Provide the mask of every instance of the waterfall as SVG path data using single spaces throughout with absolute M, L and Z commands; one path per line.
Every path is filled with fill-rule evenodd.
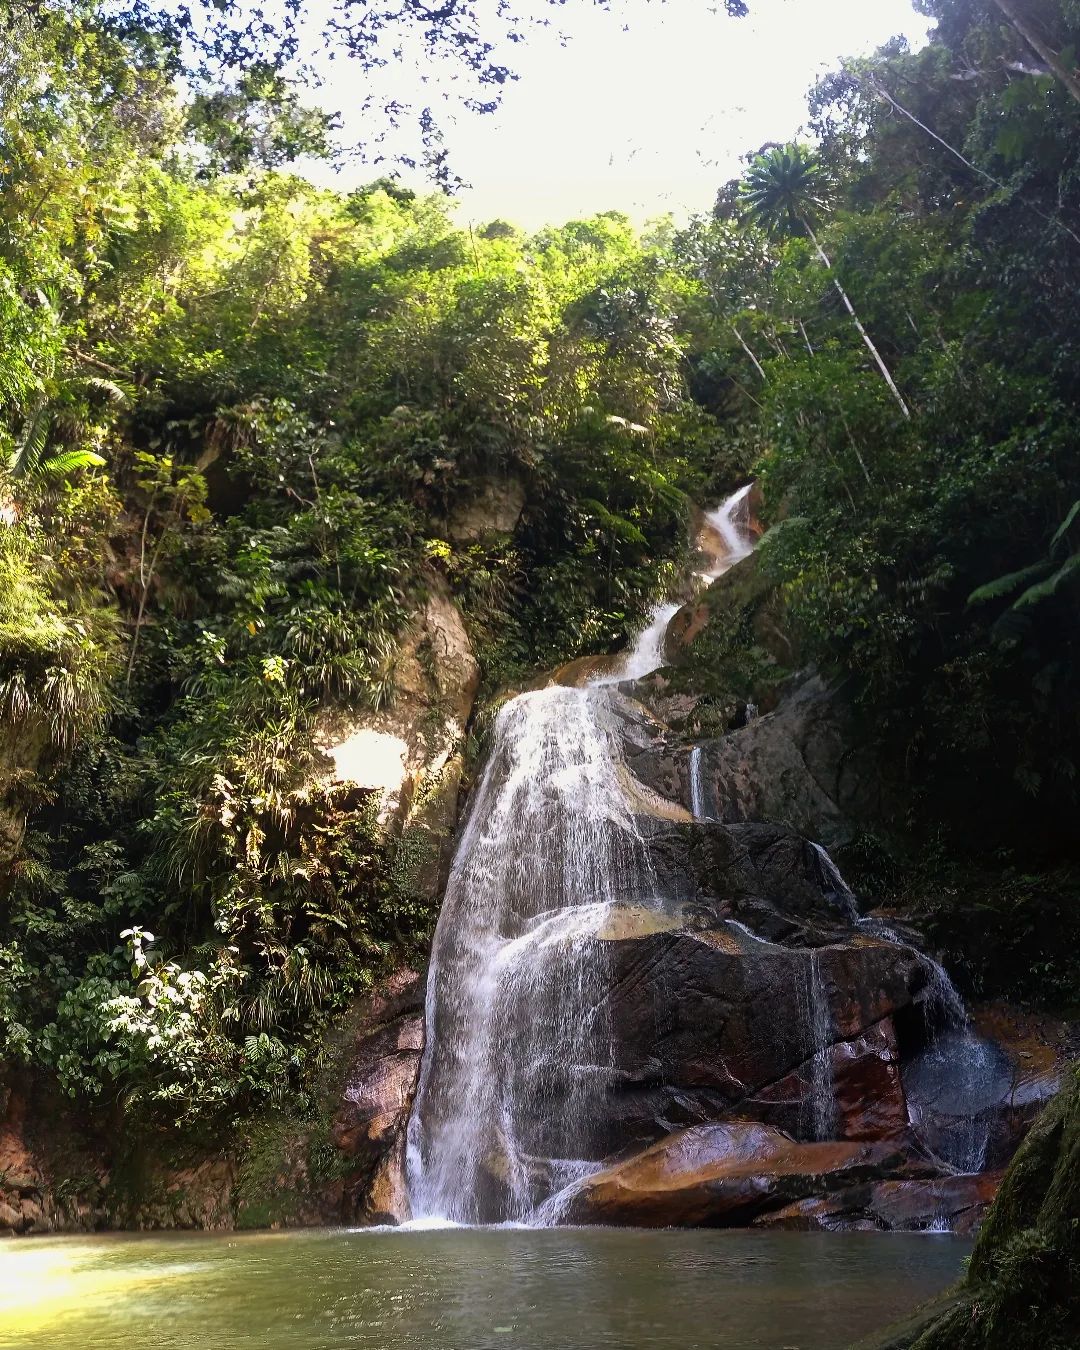
M 705 526 L 719 537 L 721 548 L 714 550 L 707 569 L 699 574 L 704 580 L 714 580 L 753 552 L 756 540 L 750 527 L 749 500 L 754 484 L 750 482 L 712 511 L 705 514 Z
M 615 670 L 582 688 L 551 687 L 507 701 L 496 719 L 491 754 L 472 801 L 448 881 L 432 950 L 425 1015 L 426 1047 L 407 1136 L 407 1187 L 414 1222 L 546 1222 L 556 1214 L 558 1196 L 600 1164 L 606 1143 L 595 1135 L 604 1114 L 599 1108 L 610 1080 L 612 1049 L 606 1010 L 607 965 L 602 932 L 616 906 L 657 903 L 648 853 L 619 778 L 625 774 L 614 709 L 619 681 L 641 679 L 661 664 L 665 634 L 677 603 L 656 605 L 634 644 Z M 709 517 L 726 550 L 712 559 L 716 574 L 748 550 L 734 518 L 750 491 L 746 487 Z
M 830 896 L 851 922 L 859 923 L 859 912 L 856 898 L 828 852 L 820 843 L 811 842 L 811 846 L 817 857 L 821 874 L 822 888 L 825 893 Z
M 811 1063 L 811 1085 L 808 1103 L 812 1138 L 820 1141 L 833 1138 L 836 1126 L 836 1108 L 831 1061 L 832 1017 L 828 993 L 822 976 L 819 953 L 811 949 L 808 953 L 808 977 L 804 976 L 805 981 L 807 1012 L 814 1051 Z
M 540 1205 L 599 1155 L 592 1133 L 610 1061 L 610 1039 L 604 1014 L 605 959 L 598 933 L 616 903 L 638 897 L 650 874 L 642 839 L 618 781 L 619 753 L 607 690 L 552 687 L 508 701 L 497 717 L 490 759 L 473 802 L 451 872 L 433 946 L 426 1008 L 427 1046 L 408 1134 L 407 1174 L 413 1216 L 462 1222 L 531 1221 Z
M 669 623 L 681 606 L 677 602 L 664 601 L 654 606 L 647 622 L 627 655 L 612 673 L 598 677 L 594 680 L 595 684 L 612 684 L 624 681 L 641 679 L 656 670 L 663 662 L 663 651 L 664 641 Z
M 990 1105 L 998 1095 L 999 1075 L 1005 1070 L 998 1051 L 974 1031 L 964 1000 L 942 964 L 879 919 L 868 917 L 856 920 L 859 930 L 916 954 L 928 974 L 924 1010 L 928 1040 L 925 1049 L 905 1071 L 905 1092 L 911 1128 L 938 1161 L 961 1174 L 979 1173 L 985 1166 L 990 1134 L 989 1122 L 979 1118 L 980 1104 Z
M 988 1122 L 979 1118 L 980 1103 L 990 1104 L 997 1096 L 997 1079 L 1003 1068 L 998 1051 L 974 1031 L 964 1000 L 943 965 L 878 918 L 859 916 L 856 898 L 825 847 L 814 842 L 825 889 L 860 931 L 916 954 L 927 973 L 924 1011 L 928 1044 L 905 1073 L 905 1090 L 911 1127 L 940 1162 L 962 1174 L 981 1172 L 985 1165 L 990 1133 Z M 818 1090 L 815 1078 L 814 1095 L 817 1100 Z
M 700 745 L 694 745 L 689 758 L 689 780 L 691 813 L 696 821 L 703 822 L 707 820 L 704 804 L 704 785 L 702 775 L 702 751 Z
M 426 1010 L 427 1046 L 407 1135 L 407 1183 L 415 1220 L 544 1222 L 552 1217 L 552 1199 L 599 1164 L 603 1142 L 593 1137 L 612 1059 L 605 1014 L 606 964 L 600 933 L 615 906 L 632 901 L 653 903 L 651 862 L 621 784 L 622 758 L 612 712 L 613 684 L 647 675 L 660 664 L 665 630 L 678 605 L 658 604 L 619 669 L 583 688 L 553 687 L 519 696 L 505 704 L 496 721 L 493 747 L 453 863 L 433 945 Z
M 608 940 L 624 907 L 660 907 L 650 852 L 625 787 L 629 772 L 623 754 L 620 681 L 642 679 L 661 663 L 666 630 L 677 605 L 657 604 L 632 647 L 613 671 L 580 688 L 552 686 L 509 699 L 496 717 L 489 759 L 473 794 L 443 900 L 431 955 L 425 1013 L 425 1048 L 406 1140 L 406 1181 L 412 1221 L 419 1225 L 498 1222 L 557 1223 L 568 1197 L 603 1164 L 614 1143 L 607 1135 L 615 1053 L 607 997 L 611 978 Z M 837 1121 L 830 1049 L 836 1030 L 818 951 L 793 955 L 811 1041 L 808 1133 L 817 1139 L 832 1138 Z M 720 543 L 706 575 L 717 576 L 754 546 L 744 518 L 750 488 L 745 488 L 706 519 Z M 853 896 L 825 849 L 816 846 L 823 888 L 861 928 Z M 943 971 L 925 957 L 933 971 L 930 1000 L 947 1022 L 964 1008 Z M 695 746 L 689 764 L 693 817 L 707 820 L 701 750 Z M 975 1156 L 973 1147 L 956 1142 L 957 1167 Z M 935 1064 L 926 1058 L 924 1075 L 932 1081 Z

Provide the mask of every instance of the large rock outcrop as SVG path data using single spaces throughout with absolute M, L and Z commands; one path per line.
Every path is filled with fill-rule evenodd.
M 611 1052 L 610 1079 L 594 1110 L 592 1156 L 604 1166 L 566 1196 L 564 1215 L 576 1221 L 662 1225 L 747 1223 L 794 1228 L 972 1228 L 977 1224 L 1016 1142 L 1056 1083 L 1061 1051 L 1035 1035 L 1039 1050 L 1004 1044 L 988 1022 L 981 1037 L 965 1025 L 942 968 L 920 951 L 915 934 L 860 917 L 825 853 L 785 822 L 695 820 L 688 810 L 687 747 L 636 698 L 641 685 L 622 685 L 610 707 L 625 754 L 618 778 L 644 844 L 646 858 L 621 880 L 621 898 L 595 935 Z M 539 1119 L 522 1142 L 532 1157 L 558 1156 Z M 496 1133 L 487 1172 L 496 1188 L 508 1166 Z
M 341 1218 L 347 1222 L 391 1222 L 405 1213 L 405 1134 L 417 1081 L 423 1043 L 424 977 L 412 971 L 401 971 L 367 1002 L 346 1061 L 348 1066 L 340 1102 L 329 1135 L 340 1156 L 342 1169 Z
M 694 1127 L 675 1132 L 638 1155 L 590 1177 L 569 1203 L 568 1217 L 579 1222 L 630 1224 L 641 1227 L 686 1226 L 747 1226 L 761 1216 L 796 1205 L 802 1199 L 859 1188 L 907 1164 L 903 1151 L 883 1143 L 797 1142 L 781 1132 L 759 1124 L 736 1121 Z
M 410 880 L 414 889 L 434 900 L 448 866 L 464 760 L 465 735 L 479 684 L 480 671 L 463 620 L 442 577 L 431 576 L 428 595 L 408 626 L 395 659 L 393 698 L 380 711 L 355 714 L 331 707 L 320 714 L 315 739 L 324 756 L 324 778 L 331 783 L 349 783 L 381 793 L 381 815 L 386 827 L 408 835 L 414 873 Z
M 766 821 L 780 823 L 833 849 L 847 844 L 860 829 L 895 819 L 896 793 L 883 774 L 872 744 L 858 724 L 844 685 L 829 682 L 811 669 L 789 680 L 773 710 L 753 717 L 723 734 L 689 743 L 672 736 L 632 757 L 633 772 L 658 791 L 689 804 L 692 796 L 691 775 L 697 773 L 704 809 L 711 818 L 725 822 Z M 650 706 L 663 705 L 665 679 L 655 676 L 644 695 Z

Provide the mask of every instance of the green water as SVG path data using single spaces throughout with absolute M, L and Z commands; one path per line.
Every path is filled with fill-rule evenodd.
M 392 1350 L 705 1350 L 837 1350 L 947 1285 L 958 1275 L 968 1245 L 947 1236 L 755 1234 L 743 1231 L 484 1230 L 418 1232 L 305 1232 L 288 1234 L 115 1236 L 10 1241 L 0 1246 L 0 1346 L 5 1350 L 142 1350 Z

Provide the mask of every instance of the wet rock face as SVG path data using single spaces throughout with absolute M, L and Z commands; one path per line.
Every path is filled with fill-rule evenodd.
M 832 848 L 850 841 L 862 821 L 886 821 L 894 814 L 891 790 L 884 780 L 873 749 L 856 729 L 843 691 L 810 671 L 792 685 L 776 708 L 723 736 L 700 743 L 700 775 L 706 816 L 726 823 L 772 821 Z M 663 738 L 633 756 L 632 769 L 645 783 L 690 803 L 690 747 Z
M 331 1139 L 347 1171 L 342 1184 L 341 1217 L 345 1222 L 378 1222 L 399 1219 L 404 1215 L 404 1149 L 406 1128 L 418 1077 L 423 1040 L 424 977 L 408 969 L 395 975 L 365 1008 L 350 1051 L 342 1099 L 331 1128 Z
M 926 986 L 926 973 L 915 955 L 862 939 L 815 949 L 762 942 L 731 924 L 719 928 L 665 933 L 612 942 L 611 1016 L 615 1055 L 610 1147 L 650 1139 L 678 1126 L 735 1117 L 759 1121 L 812 1140 L 818 1127 L 814 1115 L 815 1081 L 825 1072 L 835 1110 L 829 1136 L 844 1140 L 896 1139 L 908 1133 L 893 1015 L 912 1004 Z M 823 1004 L 815 1018 L 814 1000 Z
M 616 709 L 625 756 L 627 792 L 645 845 L 647 865 L 598 935 L 606 971 L 605 1007 L 612 1059 L 592 1156 L 603 1168 L 568 1197 L 565 1217 L 577 1221 L 660 1225 L 761 1223 L 804 1228 L 972 1228 L 993 1192 L 999 1165 L 1008 1158 L 1019 1123 L 1020 1097 L 1053 1080 L 1054 1053 L 1046 1051 L 1026 1081 L 1017 1083 L 1016 1057 L 968 1032 L 949 1032 L 950 1006 L 943 1000 L 940 970 L 905 937 L 861 923 L 827 858 L 798 831 L 782 823 L 688 819 L 684 748 L 667 750 L 668 734 L 634 697 L 638 686 L 620 686 L 624 702 Z M 843 776 L 834 764 L 833 792 Z
M 698 1126 L 673 1133 L 639 1155 L 591 1177 L 572 1201 L 568 1216 L 572 1221 L 629 1224 L 646 1227 L 681 1226 L 743 1226 L 825 1194 L 838 1195 L 869 1185 L 906 1165 L 903 1153 L 887 1144 L 832 1142 L 798 1143 L 779 1131 L 757 1123 L 735 1122 Z

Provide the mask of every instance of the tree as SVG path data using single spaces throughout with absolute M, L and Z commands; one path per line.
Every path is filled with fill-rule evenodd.
M 455 100 L 471 113 L 490 113 L 499 105 L 503 89 L 518 78 L 504 58 L 539 25 L 549 25 L 542 6 L 564 13 L 568 0 L 542 0 L 539 8 L 522 0 L 437 0 L 330 0 L 318 8 L 290 0 L 275 6 L 260 0 L 175 0 L 166 6 L 135 0 L 0 0 L 0 33 L 6 43 L 14 32 L 57 25 L 72 32 L 131 46 L 171 80 L 182 74 L 194 97 L 189 111 L 193 129 L 216 159 L 232 167 L 247 153 L 264 152 L 269 164 L 307 153 L 331 154 L 336 118 L 303 106 L 300 96 L 319 81 L 316 58 L 344 56 L 359 69 L 361 89 L 366 74 L 412 61 L 423 68 L 426 80 L 432 67 L 442 62 Z M 405 104 L 396 90 L 381 103 L 376 93 L 362 95 L 357 111 L 381 116 L 382 129 L 371 144 L 347 148 L 368 154 L 411 117 L 415 121 L 428 174 L 445 189 L 459 184 L 450 168 L 434 108 Z M 723 7 L 733 18 L 747 15 L 746 0 L 724 0 Z M 577 0 L 577 4 L 609 9 L 612 0 Z M 412 168 L 417 161 L 402 153 L 397 159 Z
M 793 143 L 772 148 L 754 158 L 743 180 L 740 194 L 748 215 L 770 235 L 803 234 L 811 241 L 819 258 L 830 274 L 834 286 L 854 324 L 905 418 L 910 418 L 910 411 L 891 374 L 834 271 L 831 263 L 811 223 L 828 211 L 822 167 L 813 154 L 805 146 Z
M 1048 38 L 1041 32 L 1037 18 L 1024 12 L 1023 6 L 1014 0 L 995 0 L 996 5 L 1006 17 L 1010 24 L 1045 64 L 1048 69 L 1059 79 L 1074 100 L 1080 103 L 1080 73 L 1076 68 L 1070 69 L 1064 52 L 1056 51 Z

